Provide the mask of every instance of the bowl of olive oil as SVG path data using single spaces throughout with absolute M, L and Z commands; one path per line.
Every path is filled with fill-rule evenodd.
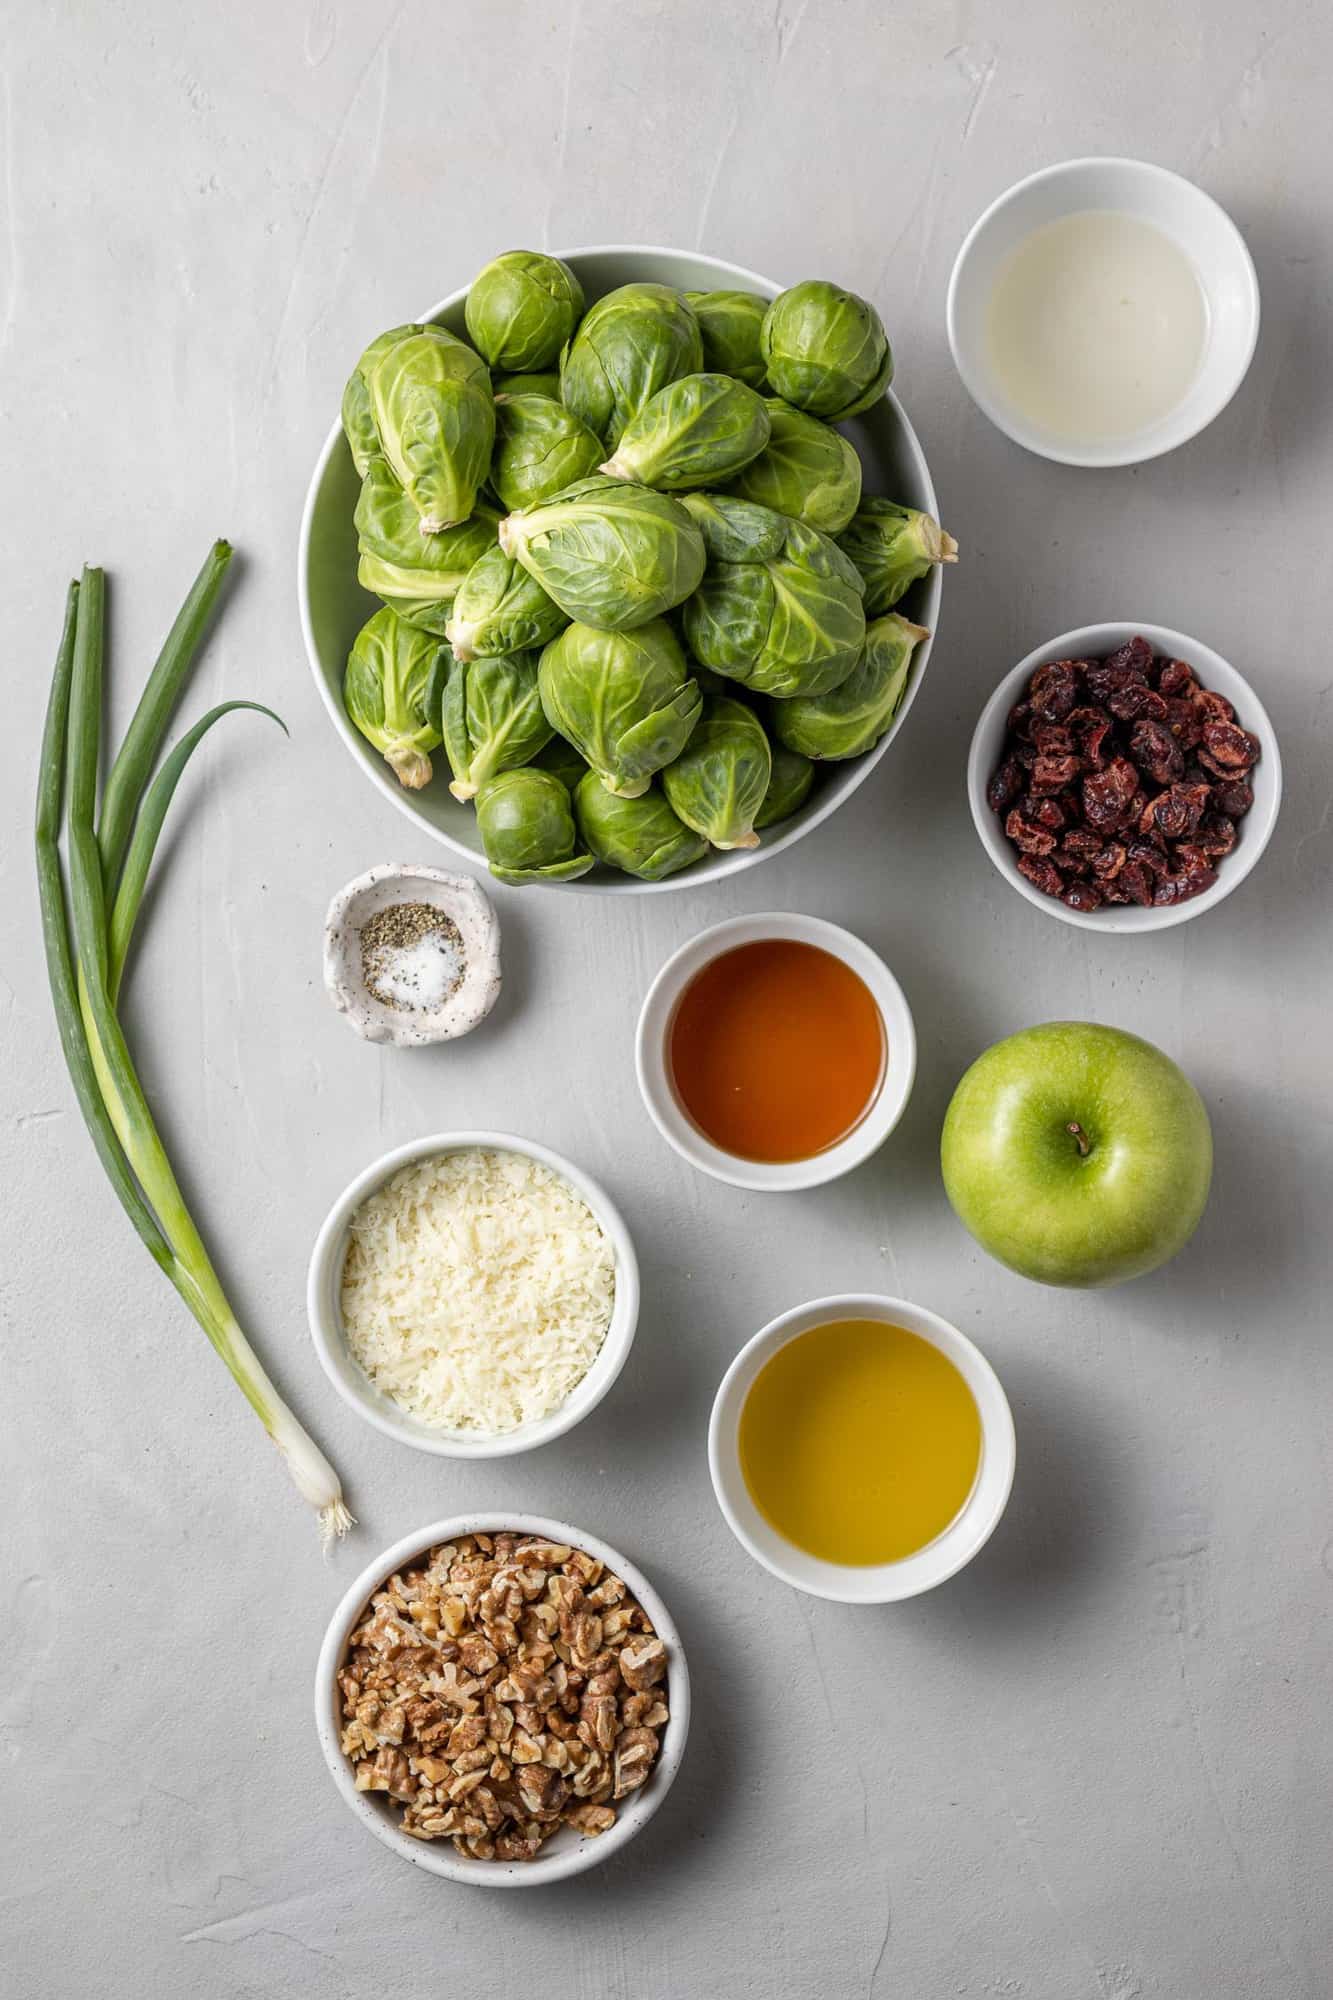
M 710 1473 L 721 1511 L 742 1546 L 775 1576 L 813 1595 L 851 1603 L 882 1603 L 912 1597 L 945 1581 L 978 1554 L 1004 1512 L 1015 1471 L 1015 1436 L 1009 1405 L 997 1376 L 975 1344 L 939 1316 L 901 1299 L 844 1294 L 799 1306 L 764 1327 L 736 1356 L 716 1395 L 709 1432 Z

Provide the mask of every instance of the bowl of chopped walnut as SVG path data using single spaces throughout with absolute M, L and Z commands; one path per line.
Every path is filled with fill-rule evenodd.
M 346 1593 L 327 1629 L 316 1673 L 315 1714 L 320 1743 L 337 1789 L 360 1821 L 394 1852 L 430 1873 L 486 1887 L 537 1886 L 580 1873 L 616 1852 L 648 1822 L 668 1792 L 682 1758 L 689 1724 L 689 1678 L 679 1636 L 665 1605 L 640 1571 L 598 1538 L 541 1516 L 495 1514 L 444 1520 L 399 1541 L 368 1566 Z
M 979 838 L 1000 874 L 1033 905 L 1065 922 L 1089 929 L 1136 933 L 1170 927 L 1215 907 L 1254 870 L 1273 832 L 1282 792 L 1281 756 L 1273 726 L 1252 687 L 1228 661 L 1198 640 L 1156 624 L 1100 623 L 1068 632 L 1032 652 L 1001 680 L 976 725 L 968 765 L 969 802 Z

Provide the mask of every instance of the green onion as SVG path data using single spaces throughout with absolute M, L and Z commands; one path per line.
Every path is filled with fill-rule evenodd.
M 114 997 L 162 821 L 188 757 L 204 733 L 233 703 L 213 711 L 181 741 L 144 797 L 149 768 L 198 635 L 188 641 L 184 668 L 173 658 L 174 689 L 150 727 L 141 729 L 132 754 L 115 760 L 139 818 L 129 838 L 100 849 L 95 822 L 103 664 L 104 580 L 101 570 L 87 569 L 70 594 L 43 739 L 36 830 L 39 881 L 49 975 L 64 1053 L 86 1123 L 114 1188 L 151 1253 L 179 1291 L 284 1457 L 300 1493 L 317 1509 L 325 1539 L 345 1533 L 351 1522 L 335 1472 L 279 1396 L 240 1328 L 181 1193 L 137 1076 L 115 1008 Z M 117 874 L 127 846 L 130 859 L 110 927 L 106 911 L 107 862 L 113 858 Z M 69 891 L 67 898 L 58 847 L 63 804 L 67 836 Z

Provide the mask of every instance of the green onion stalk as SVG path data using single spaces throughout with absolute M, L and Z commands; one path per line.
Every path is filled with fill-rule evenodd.
M 81 583 L 70 585 L 43 736 L 36 818 L 37 866 L 46 961 L 62 1049 L 81 1111 L 104 1170 L 141 1240 L 192 1312 L 279 1450 L 301 1495 L 317 1510 L 325 1545 L 352 1525 L 337 1475 L 277 1392 L 238 1323 L 177 1183 L 134 1067 L 116 1005 L 155 848 L 174 792 L 194 749 L 221 716 L 244 707 L 281 721 L 257 703 L 228 701 L 209 711 L 179 742 L 152 778 L 153 766 L 230 561 L 231 548 L 221 540 L 214 546 L 172 628 L 108 775 L 98 816 L 97 787 L 104 650 L 105 577 L 100 569 L 84 568 Z M 68 869 L 60 858 L 63 826 Z

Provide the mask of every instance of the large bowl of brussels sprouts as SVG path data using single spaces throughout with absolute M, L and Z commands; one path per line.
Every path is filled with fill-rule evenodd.
M 308 492 L 299 552 L 299 607 L 314 678 L 339 735 L 378 788 L 426 832 L 507 884 L 556 883 L 621 894 L 702 884 L 780 851 L 829 817 L 871 772 L 903 725 L 924 673 L 938 616 L 941 565 L 955 559 L 919 443 L 891 387 L 893 352 L 873 305 L 829 282 L 809 280 L 787 289 L 714 257 L 666 249 L 606 246 L 561 253 L 507 252 L 417 321 L 381 333 L 357 359 Z

